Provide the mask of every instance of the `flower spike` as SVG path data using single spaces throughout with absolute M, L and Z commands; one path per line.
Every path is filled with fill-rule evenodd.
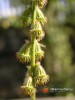
M 29 64 L 31 64 L 27 66 L 27 70 L 28 68 L 24 81 L 23 86 L 21 86 L 21 88 L 25 95 L 27 95 L 31 97 L 31 100 L 35 100 L 36 90 L 36 86 L 38 85 L 42 85 L 46 84 L 49 80 L 49 75 L 47 75 L 43 67 L 41 66 L 40 61 L 44 56 L 44 50 L 43 52 L 42 47 L 46 47 L 44 46 L 38 42 L 43 39 L 45 35 L 45 31 L 44 33 L 42 26 L 43 27 L 47 21 L 46 17 L 44 15 L 41 10 L 41 8 L 45 6 L 47 2 L 47 0 L 20 0 L 25 4 L 25 8 L 26 8 L 23 14 L 22 13 L 21 22 L 24 28 L 29 27 L 27 28 L 31 30 L 28 31 L 28 37 L 30 41 L 26 42 L 17 53 L 16 56 L 17 58 L 20 62 Z

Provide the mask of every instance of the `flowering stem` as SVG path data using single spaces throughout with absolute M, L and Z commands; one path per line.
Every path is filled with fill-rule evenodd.
M 17 54 L 17 58 L 21 61 L 19 62 L 25 63 L 29 63 L 30 61 L 30 66 L 26 67 L 28 68 L 28 70 L 26 74 L 26 78 L 24 80 L 23 86 L 21 86 L 21 87 L 25 94 L 30 96 L 31 98 L 31 100 L 35 100 L 36 98 L 36 86 L 38 85 L 42 85 L 46 83 L 48 81 L 49 77 L 46 73 L 44 69 L 42 67 L 40 63 L 41 58 L 44 56 L 44 53 L 39 42 L 44 36 L 44 33 L 42 29 L 42 25 L 46 22 L 46 19 L 41 11 L 42 10 L 38 7 L 43 7 L 46 3 L 47 0 L 22 0 L 27 4 L 27 8 L 23 14 L 22 18 L 22 22 L 24 26 L 25 24 L 25 27 L 30 27 L 31 40 L 30 38 L 31 41 L 28 42 L 22 46 L 22 47 Z
M 31 63 L 33 74 L 33 85 L 35 89 L 36 84 L 34 80 L 34 75 L 35 77 L 34 73 L 35 61 L 35 41 L 36 39 L 34 34 L 33 33 L 31 38 L 32 46 L 32 50 Z M 33 3 L 33 24 L 32 22 L 33 27 L 34 27 L 36 19 L 36 8 L 37 6 L 35 0 Z M 31 100 L 35 100 L 36 96 L 36 92 L 31 96 Z

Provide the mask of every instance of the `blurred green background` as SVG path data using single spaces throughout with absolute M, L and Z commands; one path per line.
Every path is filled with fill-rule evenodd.
M 48 2 L 46 6 L 43 10 L 44 14 L 47 18 L 48 22 L 47 23 L 43 28 L 46 34 L 45 38 L 43 39 L 42 43 L 46 45 L 45 54 L 45 56 L 43 60 L 42 59 L 42 64 L 50 76 L 50 80 L 48 84 L 44 86 L 41 87 L 41 91 L 38 86 L 37 90 L 38 88 L 37 96 L 54 96 L 52 97 L 59 96 L 74 96 L 75 94 L 75 0 L 48 0 Z M 23 79 L 27 70 L 26 65 L 19 63 L 16 58 L 16 53 L 19 49 L 24 43 L 28 38 L 28 34 L 26 29 L 23 28 L 20 22 L 20 19 L 19 19 L 23 12 L 25 8 L 25 5 L 20 1 L 22 0 L 0 0 L 0 98 L 21 98 L 25 97 L 20 88 L 23 82 Z M 66 88 L 73 89 L 70 91 L 63 91 L 65 92 L 59 91 L 55 91 L 51 92 L 50 89 L 52 89 L 53 88 L 62 88 L 60 89 Z M 43 93 L 42 90 L 45 88 L 43 87 L 47 87 L 49 89 L 49 92 L 47 93 Z

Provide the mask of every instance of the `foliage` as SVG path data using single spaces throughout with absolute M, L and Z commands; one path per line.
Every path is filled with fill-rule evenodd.
M 75 13 L 73 8 L 75 6 L 73 6 L 75 2 L 74 0 L 64 0 L 66 1 L 60 0 L 62 1 L 56 0 L 50 0 L 50 1 L 47 8 L 46 14 L 49 20 L 48 19 L 48 23 L 46 29 L 45 28 L 47 35 L 45 36 L 47 36 L 45 40 L 46 42 L 47 48 L 48 48 L 46 52 L 47 56 L 46 54 L 46 63 L 47 69 L 45 70 L 48 70 L 51 75 L 51 82 L 49 86 L 51 87 L 64 88 L 64 87 L 66 88 L 70 88 L 74 89 L 74 85 L 73 87 L 74 82 L 73 71 L 74 69 L 72 61 L 73 55 L 72 47 L 70 39 L 71 35 L 74 36 L 75 32 L 73 31 L 73 27 L 75 27 L 74 22 Z M 73 91 L 69 91 L 65 93 L 58 93 L 58 92 L 54 95 L 68 95 L 69 92 L 70 92 L 73 93 L 75 92 Z

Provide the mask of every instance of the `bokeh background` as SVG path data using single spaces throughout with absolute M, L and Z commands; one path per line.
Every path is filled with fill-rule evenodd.
M 46 6 L 43 10 L 44 13 L 48 20 L 47 24 L 43 27 L 44 31 L 45 31 L 46 35 L 42 42 L 42 43 L 46 45 L 45 54 L 45 56 L 43 60 L 42 59 L 42 64 L 50 76 L 50 80 L 48 84 L 44 86 L 46 87 L 50 90 L 50 88 L 68 88 L 73 89 L 73 91 L 61 92 L 50 92 L 46 93 L 42 92 L 42 91 L 44 87 L 43 85 L 40 90 L 39 86 L 38 89 L 37 95 L 38 97 L 41 96 L 49 97 L 54 96 L 52 97 L 61 96 L 74 96 L 75 94 L 75 0 L 48 0 L 48 2 Z M 22 85 L 25 74 L 27 70 L 26 65 L 19 63 L 16 58 L 16 53 L 19 49 L 24 43 L 28 38 L 28 35 L 27 30 L 22 27 L 19 19 L 23 12 L 25 8 L 25 5 L 20 1 L 22 0 L 0 0 L 0 99 L 3 98 L 5 99 L 10 98 L 8 99 L 15 98 L 21 98 L 25 97 L 20 88 L 21 84 Z

